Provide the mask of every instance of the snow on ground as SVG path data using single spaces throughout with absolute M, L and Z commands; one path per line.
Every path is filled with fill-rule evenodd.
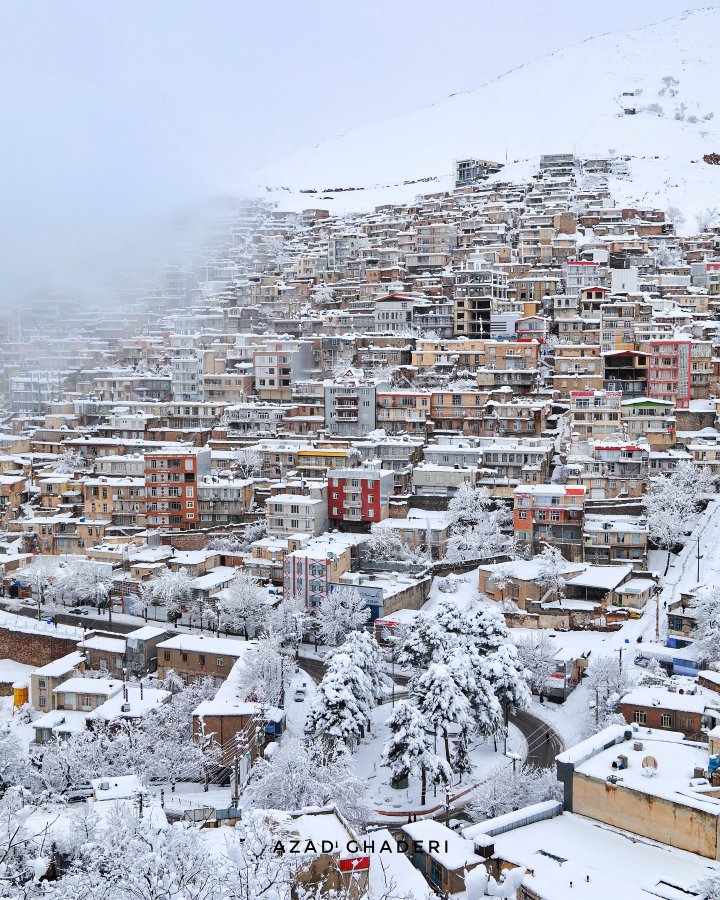
M 605 34 L 523 64 L 470 91 L 458 93 L 428 107 L 349 131 L 338 137 L 290 155 L 260 170 L 255 176 L 258 192 L 288 211 L 322 206 L 337 214 L 370 209 L 379 203 L 410 202 L 416 195 L 451 189 L 454 159 L 480 157 L 508 163 L 497 179 L 524 178 L 536 168 L 540 153 L 575 151 L 580 156 L 628 155 L 629 178 L 611 178 L 611 188 L 619 202 L 680 207 L 687 221 L 687 229 L 695 229 L 694 214 L 710 206 L 720 190 L 720 169 L 702 163 L 702 154 L 720 150 L 718 119 L 720 111 L 715 85 L 720 81 L 720 9 L 696 10 L 644 28 Z M 549 84 L 561 85 L 562 105 L 573 115 L 558 115 L 558 92 L 546 89 Z M 663 79 L 669 75 L 677 82 L 668 86 Z
M 428 613 L 434 613 L 443 601 L 451 601 L 461 609 L 465 609 L 479 600 L 478 583 L 478 568 L 462 574 L 451 574 L 443 578 L 435 577 L 428 597 L 422 611 Z M 454 592 L 441 590 L 440 585 L 444 582 L 456 588 Z
M 9 697 L 0 697 L 0 726 L 7 724 L 12 732 L 22 745 L 27 753 L 30 742 L 35 739 L 35 733 L 32 725 L 27 723 L 24 718 L 19 717 L 14 713 L 13 704 L 13 699 L 10 695 Z
M 550 725 L 561 736 L 566 747 L 572 746 L 582 740 L 582 732 L 585 721 L 590 700 L 589 693 L 585 685 L 581 684 L 568 696 L 564 703 L 559 704 L 546 701 L 541 704 L 538 699 L 533 697 L 528 712 Z
M 397 790 L 390 787 L 390 770 L 381 764 L 382 748 L 391 735 L 386 723 L 392 711 L 390 703 L 375 708 L 373 715 L 373 733 L 363 740 L 354 754 L 357 772 L 366 781 L 371 804 L 378 810 L 421 810 L 420 782 L 412 778 L 408 788 Z M 474 739 L 470 755 L 476 770 L 461 782 L 455 782 L 450 790 L 451 797 L 471 786 L 478 784 L 489 769 L 504 763 L 511 767 L 512 761 L 504 756 L 502 742 L 498 741 L 498 751 L 493 750 L 493 743 Z M 508 751 L 524 757 L 527 751 L 525 740 L 517 728 L 510 725 Z M 425 808 L 431 808 L 444 801 L 444 793 L 429 788 Z M 442 741 L 438 736 L 438 753 L 444 753 Z

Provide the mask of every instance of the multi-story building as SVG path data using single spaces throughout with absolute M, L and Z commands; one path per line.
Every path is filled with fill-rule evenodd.
M 171 448 L 145 453 L 145 473 L 147 524 L 152 528 L 166 528 L 178 530 L 196 529 L 199 524 L 199 508 L 197 492 L 198 481 L 210 473 L 210 448 Z
M 621 392 L 599 391 L 570 391 L 570 426 L 573 437 L 579 440 L 588 440 L 594 438 L 604 439 L 621 431 Z
M 569 561 L 578 561 L 582 560 L 585 499 L 586 489 L 581 486 L 546 484 L 527 485 L 523 484 L 514 489 L 514 532 L 517 543 L 537 553 L 546 545 L 556 546 Z
M 639 397 L 621 400 L 621 417 L 623 429 L 630 441 L 636 442 L 642 440 L 646 441 L 652 450 L 659 451 L 674 447 L 676 440 L 676 427 L 675 404 L 669 400 L 663 400 L 647 397 Z
M 638 569 L 643 569 L 646 563 L 648 538 L 647 525 L 641 518 L 625 515 L 586 515 L 583 530 L 584 560 L 596 564 L 621 563 L 630 563 Z
M 253 360 L 256 390 L 260 400 L 289 401 L 292 397 L 292 385 L 299 380 L 307 379 L 316 369 L 313 347 L 311 341 L 280 340 L 276 341 L 268 341 L 253 351 Z
M 328 510 L 327 491 L 323 491 L 323 497 L 316 497 L 299 494 L 279 494 L 267 499 L 266 504 L 266 517 L 268 534 L 274 536 L 287 536 L 301 534 L 316 536 L 327 530 L 328 524 Z
M 665 340 L 652 340 L 648 342 L 649 350 L 647 383 L 649 398 L 674 402 L 676 409 L 688 408 L 691 394 L 692 341 L 678 337 Z
M 479 257 L 468 256 L 465 260 L 463 269 L 456 273 L 454 289 L 455 313 L 454 333 L 465 338 L 488 338 L 491 333 L 491 316 L 494 309 L 494 304 L 507 299 L 508 286 L 507 276 L 504 271 L 487 267 L 486 261 Z
M 360 370 L 348 370 L 345 374 L 334 379 L 324 381 L 324 416 L 325 426 L 331 434 L 361 436 L 365 435 L 376 428 L 376 392 L 379 384 L 376 379 L 365 378 Z
M 328 516 L 331 527 L 340 527 L 369 529 L 371 525 L 389 517 L 389 498 L 393 491 L 394 477 L 392 472 L 378 467 L 372 468 L 360 467 L 348 470 L 338 469 L 333 470 L 328 480 Z
M 405 389 L 391 390 L 383 389 L 376 392 L 376 423 L 378 428 L 382 428 L 390 434 L 406 433 L 410 434 L 419 433 L 425 433 L 427 421 L 430 415 L 430 405 L 431 393 L 426 390 L 417 390 Z

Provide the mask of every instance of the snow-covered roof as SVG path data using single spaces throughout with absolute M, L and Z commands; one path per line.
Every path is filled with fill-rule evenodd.
M 70 653 L 34 670 L 33 674 L 38 676 L 55 677 L 59 676 L 71 671 L 85 663 L 85 657 L 83 653 L 76 651 Z
M 402 829 L 413 841 L 422 841 L 423 851 L 435 860 L 448 871 L 455 871 L 469 865 L 475 865 L 482 862 L 483 858 L 475 853 L 473 842 L 462 837 L 451 830 L 441 823 L 430 819 L 426 819 L 404 825 Z M 429 841 L 436 841 L 440 850 L 430 849 Z
M 84 648 L 88 649 L 101 651 L 123 655 L 126 647 L 126 643 L 125 639 L 119 638 L 112 638 L 101 636 L 94 636 L 86 639 L 83 643 Z
M 245 641 L 228 638 L 219 638 L 210 636 L 190 634 L 179 634 L 157 645 L 159 650 L 169 650 L 174 649 L 182 651 L 186 651 L 227 656 L 239 658 L 245 654 L 249 648 L 255 645 L 256 641 Z
M 130 719 L 139 718 L 147 714 L 151 710 L 168 701 L 171 695 L 169 691 L 153 688 L 143 688 L 142 697 L 139 685 L 133 684 L 127 684 L 127 700 L 122 692 L 117 693 L 87 715 L 87 720 L 94 720 L 111 721 L 120 717 Z
M 707 707 L 719 703 L 720 699 L 715 692 L 704 693 L 701 688 L 693 688 L 693 694 L 681 689 L 671 691 L 666 687 L 659 685 L 657 686 L 639 686 L 630 691 L 622 697 L 622 703 L 635 706 L 651 707 L 656 706 L 661 708 L 702 714 Z
M 693 888 L 704 875 L 718 870 L 717 864 L 666 844 L 659 844 L 591 819 L 566 812 L 559 816 L 535 822 L 495 836 L 495 856 L 529 870 L 522 881 L 537 897 L 562 898 L 576 895 L 584 900 L 606 900 L 612 896 L 622 900 L 647 900 L 652 897 L 667 900 L 689 900 L 696 895 Z
M 78 676 L 69 679 L 63 682 L 54 689 L 53 693 L 81 693 L 91 695 L 99 695 L 110 696 L 122 690 L 122 681 L 102 678 L 89 678 Z
M 642 743 L 643 750 L 633 750 L 634 741 L 626 741 L 619 745 L 601 750 L 575 766 L 576 773 L 605 781 L 608 775 L 617 773 L 611 765 L 620 752 L 628 757 L 628 767 L 622 770 L 622 787 L 648 795 L 665 799 L 679 805 L 687 806 L 720 818 L 720 798 L 708 796 L 701 788 L 689 787 L 695 768 L 705 768 L 707 764 L 707 747 L 683 741 L 683 735 L 674 733 L 662 734 L 662 739 L 658 739 L 658 732 L 641 728 L 633 737 Z M 652 777 L 646 776 L 641 763 L 646 756 L 653 756 L 657 763 L 656 774 Z
M 583 571 L 577 575 L 571 576 L 568 580 L 568 585 L 590 588 L 597 588 L 607 590 L 615 590 L 633 571 L 633 565 L 606 565 L 608 566 L 586 564 Z

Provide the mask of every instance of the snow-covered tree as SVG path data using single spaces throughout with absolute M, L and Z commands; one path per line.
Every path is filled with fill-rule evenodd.
M 30 565 L 24 570 L 23 575 L 31 581 L 34 599 L 37 606 L 37 618 L 40 619 L 42 610 L 53 597 L 52 587 L 59 574 L 59 561 L 56 557 L 42 556 L 37 556 Z
M 159 575 L 151 579 L 143 585 L 143 594 L 144 602 L 165 608 L 168 621 L 177 621 L 182 615 L 182 607 L 190 605 L 192 598 L 192 581 L 184 568 L 177 571 L 166 569 Z
M 265 630 L 277 636 L 284 645 L 290 647 L 296 652 L 306 632 L 310 628 L 312 616 L 302 595 L 289 593 L 284 595 L 281 601 L 274 607 L 268 610 L 261 624 Z
M 216 601 L 216 608 L 218 620 L 218 631 L 230 629 L 237 631 L 241 628 L 246 639 L 248 635 L 248 627 L 255 627 L 259 622 L 263 609 L 264 590 L 256 579 L 244 569 L 238 569 L 235 577 L 218 595 Z
M 546 690 L 548 680 L 555 671 L 555 655 L 557 651 L 556 645 L 543 631 L 536 636 L 534 635 L 521 638 L 517 641 L 518 660 L 525 672 L 530 690 L 542 697 Z
M 382 755 L 383 763 L 389 766 L 394 780 L 421 777 L 421 805 L 425 804 L 428 783 L 450 783 L 451 771 L 446 761 L 436 754 L 433 748 L 434 741 L 430 734 L 430 723 L 411 702 L 401 701 L 396 706 L 387 723 L 392 735 L 384 746 Z
M 334 804 L 342 814 L 355 825 L 362 825 L 366 821 L 368 812 L 364 782 L 357 776 L 352 759 L 342 746 L 330 752 L 323 741 L 313 741 L 306 745 L 293 736 L 286 735 L 269 759 L 258 759 L 253 769 L 249 790 L 256 807 L 289 811 Z
M 445 560 L 449 562 L 461 562 L 472 559 L 483 558 L 507 551 L 510 545 L 510 538 L 501 531 L 508 521 L 508 514 L 504 508 L 493 509 L 489 491 L 483 487 L 473 488 L 466 480 L 460 486 L 448 505 L 448 515 L 450 519 L 451 536 L 448 541 Z
M 245 447 L 237 451 L 233 460 L 233 464 L 236 468 L 241 478 L 246 479 L 259 476 L 262 470 L 262 453 L 255 447 Z
M 194 900 L 214 900 L 228 895 L 226 890 L 235 888 L 236 870 L 208 852 L 195 826 L 179 824 L 173 827 L 157 827 L 150 816 L 140 817 L 131 806 L 117 804 L 111 819 L 100 831 L 99 840 L 90 843 L 67 874 L 54 884 L 50 883 L 50 893 L 42 895 L 57 898 L 83 897 L 92 900 L 163 900 L 186 898 Z
M 529 704 L 530 696 L 523 668 L 519 658 L 516 646 L 511 643 L 506 643 L 482 658 L 481 672 L 490 684 L 496 697 L 507 713 L 511 705 L 522 709 Z
M 320 306 L 330 306 L 335 305 L 335 292 L 332 286 L 324 284 L 320 284 L 313 287 L 311 291 L 311 298 L 314 303 Z
M 55 467 L 56 474 L 72 474 L 83 467 L 86 464 L 82 454 L 68 447 L 62 454 Z
M 366 631 L 351 631 L 339 649 L 340 653 L 345 653 L 364 674 L 368 680 L 372 697 L 377 703 L 385 697 L 385 686 L 390 682 L 385 672 L 385 665 L 381 649 L 372 635 Z
M 363 553 L 368 559 L 379 562 L 425 562 L 427 557 L 415 551 L 404 542 L 400 536 L 399 532 L 388 524 L 380 522 L 372 525 L 368 540 L 362 545 Z
M 716 227 L 720 221 L 720 209 L 709 207 L 695 214 L 697 228 L 699 233 L 705 233 Z
M 584 682 L 593 701 L 593 709 L 588 708 L 582 736 L 588 736 L 613 723 L 625 724 L 620 712 L 620 699 L 634 685 L 634 679 L 630 676 L 627 653 L 620 664 L 620 657 L 602 656 L 594 657 L 589 665 Z
M 449 728 L 453 726 L 463 729 L 472 729 L 474 722 L 468 699 L 454 678 L 454 671 L 442 663 L 432 663 L 413 683 L 413 698 L 418 708 L 436 735 L 440 731 L 444 742 L 446 760 L 450 764 Z
M 363 626 L 370 619 L 370 610 L 364 597 L 354 587 L 348 586 L 334 589 L 325 595 L 316 611 L 318 635 L 323 643 L 336 645 L 342 641 L 348 633 Z
M 563 574 L 567 569 L 567 563 L 559 550 L 552 546 L 546 546 L 537 558 L 538 566 L 537 582 L 544 592 L 548 593 L 553 600 L 562 601 L 565 595 L 566 581 Z
M 436 617 L 435 618 L 421 612 L 405 630 L 404 639 L 399 649 L 398 662 L 401 666 L 407 666 L 421 670 L 426 668 L 434 659 L 439 658 L 443 650 L 448 648 L 448 640 Z
M 306 726 L 314 734 L 322 737 L 333 745 L 340 740 L 351 750 L 370 724 L 370 715 L 373 704 L 371 681 L 346 653 L 335 652 L 312 700 L 306 722 Z
M 470 811 L 473 821 L 478 822 L 515 811 L 529 805 L 549 800 L 562 800 L 562 789 L 553 769 L 538 769 L 526 763 L 518 766 L 514 772 L 509 762 L 505 761 L 487 772 L 480 785 L 473 794 L 470 806 Z
M 459 486 L 455 494 L 450 500 L 448 506 L 448 517 L 452 531 L 471 528 L 481 523 L 488 515 L 492 505 L 492 501 L 488 490 L 483 487 L 473 488 L 468 481 L 463 481 Z
M 704 586 L 697 590 L 691 604 L 691 608 L 695 619 L 694 637 L 696 643 L 702 651 L 708 663 L 713 664 L 720 662 L 720 587 L 713 584 Z
M 448 563 L 460 563 L 473 560 L 484 559 L 506 552 L 510 546 L 510 538 L 502 532 L 498 518 L 495 513 L 491 513 L 479 523 L 471 527 L 461 528 L 453 533 L 447 542 L 444 561 Z
M 107 608 L 111 620 L 112 617 L 112 604 L 110 595 L 113 583 L 112 576 L 112 569 L 110 565 L 91 560 L 88 560 L 75 569 L 75 584 L 73 590 L 74 599 L 78 602 L 85 603 L 98 609 Z
M 281 646 L 279 638 L 274 634 L 259 637 L 256 647 L 251 647 L 240 660 L 237 684 L 239 693 L 243 698 L 278 707 L 283 707 L 285 692 L 291 680 L 294 664 L 287 652 Z
M 259 521 L 246 524 L 239 536 L 218 538 L 214 538 L 208 542 L 207 549 L 220 551 L 221 553 L 234 554 L 244 554 L 249 552 L 252 543 L 265 537 L 267 529 L 264 521 Z
M 671 549 L 682 541 L 684 534 L 692 529 L 701 499 L 706 495 L 714 492 L 713 478 L 703 469 L 690 462 L 681 462 L 670 475 L 661 475 L 652 480 L 645 498 L 645 507 L 649 537 L 659 547 L 667 551 L 666 574 L 669 567 Z

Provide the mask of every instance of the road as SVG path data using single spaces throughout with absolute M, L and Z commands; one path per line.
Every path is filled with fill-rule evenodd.
M 80 615 L 64 612 L 56 614 L 55 619 L 58 624 L 71 625 L 90 630 L 99 630 L 121 634 L 126 634 L 142 626 L 138 623 L 128 623 L 114 620 L 110 624 L 106 616 Z M 37 620 L 37 607 L 23 606 L 17 609 L 12 607 L 13 601 L 3 597 L 0 601 L 0 608 L 9 612 Z M 147 624 L 156 624 L 166 630 L 171 637 L 176 633 L 161 623 L 151 622 Z M 44 620 L 51 616 L 45 613 L 40 617 Z
M 528 749 L 526 760 L 529 764 L 537 768 L 546 768 L 554 766 L 556 756 L 564 750 L 564 744 L 560 735 L 545 722 L 525 710 L 517 710 L 509 714 L 509 721 L 519 729 L 527 741 Z
M 509 714 L 509 721 L 518 728 L 526 739 L 528 747 L 527 762 L 537 768 L 545 768 L 554 766 L 556 756 L 564 750 L 564 744 L 559 734 L 549 725 L 526 710 L 517 710 Z M 316 683 L 320 681 L 325 672 L 326 667 L 324 662 L 300 656 L 299 664 Z M 397 700 L 406 694 L 405 689 L 408 680 L 406 676 L 396 678 L 396 683 L 400 689 L 395 696 Z

